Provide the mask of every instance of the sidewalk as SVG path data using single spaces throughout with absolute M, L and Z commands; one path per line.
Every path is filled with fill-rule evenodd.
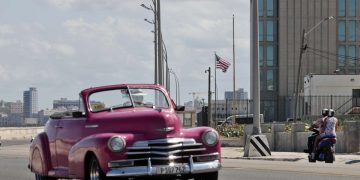
M 244 151 L 243 147 L 222 147 L 222 158 L 225 159 L 238 159 L 255 160 L 259 160 L 280 161 L 285 161 L 294 162 L 302 160 L 306 160 L 307 162 L 307 155 L 306 153 L 298 152 L 271 152 L 271 156 L 265 157 L 243 157 Z M 342 162 L 346 164 L 360 163 L 360 151 L 359 153 L 349 154 L 336 154 L 336 162 Z

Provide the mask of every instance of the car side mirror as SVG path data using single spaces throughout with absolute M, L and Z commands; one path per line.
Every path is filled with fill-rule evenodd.
M 176 106 L 175 109 L 175 111 L 184 111 L 185 110 L 185 106 Z
M 79 111 L 76 111 L 72 112 L 72 117 L 76 118 L 85 117 L 85 114 L 83 112 Z

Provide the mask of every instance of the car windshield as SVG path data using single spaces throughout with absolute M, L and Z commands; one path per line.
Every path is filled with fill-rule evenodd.
M 121 89 L 115 89 L 103 91 L 96 92 L 90 95 L 89 100 L 89 104 L 91 112 L 96 112 L 116 109 L 120 108 L 133 107 L 138 107 L 161 108 L 169 108 L 169 104 L 163 92 L 157 89 L 149 88 L 123 88 Z

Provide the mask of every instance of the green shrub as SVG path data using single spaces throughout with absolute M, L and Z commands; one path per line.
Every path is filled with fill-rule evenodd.
M 218 126 L 216 129 L 220 135 L 220 136 L 225 137 L 239 137 L 244 135 L 244 125 L 234 124 L 236 125 L 228 125 Z

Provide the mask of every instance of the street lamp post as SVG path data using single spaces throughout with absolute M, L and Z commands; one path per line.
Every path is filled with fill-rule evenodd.
M 208 117 L 207 126 L 210 126 L 212 121 L 211 105 L 211 67 L 209 67 L 206 71 L 205 69 L 205 73 L 208 73 Z
M 165 80 L 166 78 L 165 85 L 166 83 L 166 88 L 170 93 L 170 78 L 168 62 L 167 49 L 165 44 L 164 41 L 162 41 L 164 50 L 164 60 L 166 64 L 165 69 Z
M 176 90 L 176 104 L 180 104 L 181 103 L 180 100 L 180 87 L 179 80 L 175 72 L 171 69 L 169 69 L 169 73 L 173 74 L 174 78 L 175 78 Z M 169 83 L 170 85 L 170 82 Z
M 154 14 L 154 20 L 152 21 L 147 20 L 149 19 L 143 19 L 147 22 L 154 25 L 154 84 L 158 84 L 159 83 L 158 76 L 158 54 L 157 56 L 158 50 L 158 39 L 157 34 L 158 36 L 157 23 L 157 17 L 156 8 L 156 4 L 155 0 L 153 0 L 153 6 L 148 7 L 144 4 L 141 4 L 141 8 L 142 7 L 153 12 Z
M 158 45 L 157 43 L 158 49 L 157 48 L 158 52 L 157 53 L 158 57 L 158 83 L 162 85 L 164 85 L 164 76 L 163 69 L 164 65 L 163 58 L 163 47 L 162 43 L 163 41 L 161 27 L 161 21 L 160 4 L 160 0 L 156 0 L 156 5 L 155 12 L 157 20 L 157 30 L 158 34 L 157 38 Z M 154 0 L 153 2 L 155 2 Z
M 314 30 L 324 22 L 328 20 L 331 20 L 335 18 L 332 16 L 330 16 L 323 19 L 313 27 L 307 32 L 306 33 L 304 28 L 303 30 L 301 40 L 300 48 L 299 61 L 297 76 L 297 79 L 295 93 L 295 97 L 294 114 L 294 119 L 293 117 L 294 122 L 296 122 L 298 114 L 298 109 L 297 104 L 298 106 L 299 93 L 299 89 L 300 77 L 302 62 L 302 57 L 307 48 L 307 43 L 305 43 L 305 40 L 308 34 Z
M 154 14 L 154 20 L 152 21 L 145 19 L 145 21 L 149 23 L 154 24 L 154 47 L 155 65 L 154 82 L 155 84 L 159 84 L 165 86 L 168 91 L 170 91 L 169 76 L 169 72 L 166 47 L 163 40 L 161 28 L 161 21 L 160 4 L 160 0 L 152 0 L 153 5 L 149 5 L 151 6 L 149 7 L 144 4 L 141 4 L 141 8 L 142 7 L 153 12 Z M 166 63 L 165 72 L 165 77 L 164 74 L 164 63 Z

